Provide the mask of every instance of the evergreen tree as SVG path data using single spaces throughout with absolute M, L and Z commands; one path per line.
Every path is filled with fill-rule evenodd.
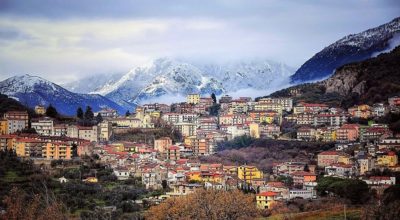
M 77 110 L 77 114 L 76 115 L 79 119 L 83 119 L 84 118 L 84 114 L 82 109 L 80 106 Z
M 217 102 L 216 96 L 213 92 L 211 95 L 212 100 L 213 98 L 213 103 L 216 104 Z
M 308 166 L 308 164 L 306 164 L 304 168 L 305 173 L 306 172 L 310 172 L 310 170 Z
M 72 144 L 71 150 L 72 152 L 72 157 L 78 157 L 77 145 L 76 144 Z
M 94 118 L 94 114 L 91 107 L 89 106 L 87 106 L 86 109 L 84 116 L 85 119 L 89 121 L 93 120 Z
M 51 104 L 47 107 L 46 112 L 46 116 L 54 118 L 58 116 L 58 113 L 55 107 L 54 108 Z
M 125 115 L 127 117 L 131 115 L 130 111 L 128 110 Z
M 101 115 L 102 114 L 97 114 L 96 118 L 96 122 L 99 123 L 103 121 L 103 119 Z

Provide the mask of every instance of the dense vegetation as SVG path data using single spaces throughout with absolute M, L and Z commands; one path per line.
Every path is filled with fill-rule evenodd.
M 10 111 L 29 111 L 27 112 L 31 115 L 30 116 L 34 115 L 34 111 L 33 110 L 26 107 L 19 102 L 11 98 L 10 98 L 6 95 L 0 94 L 0 116 L 4 114 L 5 112 Z
M 122 217 L 131 218 L 138 218 L 142 215 L 142 211 L 148 204 L 141 204 L 135 203 L 135 200 L 142 199 L 151 196 L 160 195 L 163 191 L 150 191 L 145 189 L 139 178 L 133 178 L 123 181 L 118 181 L 110 169 L 98 163 L 95 158 L 86 157 L 81 161 L 55 161 L 52 165 L 52 174 L 45 172 L 46 168 L 34 166 L 30 160 L 22 160 L 16 157 L 15 153 L 8 151 L 0 151 L 0 210 L 3 208 L 7 211 L 0 219 L 28 219 L 19 217 L 25 215 L 29 216 L 33 215 L 38 217 L 33 218 L 43 219 L 45 213 L 39 212 L 30 212 L 30 201 L 37 201 L 40 210 L 53 210 L 54 216 L 58 216 L 79 217 L 83 219 L 94 219 L 105 218 L 112 214 L 111 218 L 118 218 Z M 86 183 L 81 181 L 89 176 L 95 176 L 99 179 L 98 183 Z M 68 183 L 60 183 L 57 178 L 62 176 L 67 177 Z M 25 206 L 29 208 L 23 212 L 21 211 L 18 215 L 13 212 Z M 108 206 L 115 207 L 115 211 L 111 213 L 103 208 Z M 45 201 L 53 201 L 50 205 Z M 15 218 L 10 218 L 13 216 L 18 216 Z M 16 194 L 21 195 L 17 197 Z
M 255 198 L 253 195 L 245 194 L 237 190 L 230 191 L 216 190 L 198 190 L 188 196 L 168 199 L 159 205 L 151 207 L 146 214 L 146 219 L 161 220 L 177 219 L 186 220 L 206 219 L 213 220 L 236 219 L 253 219 L 258 216 L 258 211 L 255 206 Z
M 112 138 L 116 141 L 128 141 L 140 143 L 146 143 L 152 145 L 154 140 L 160 138 L 165 137 L 169 137 L 175 142 L 180 142 L 182 138 L 181 133 L 180 135 L 179 131 L 168 125 L 165 125 L 161 127 L 157 127 L 153 129 L 140 129 L 142 128 L 130 129 L 128 132 L 124 133 L 115 133 Z
M 296 161 L 310 161 L 313 155 L 321 151 L 331 149 L 334 145 L 331 143 L 309 142 L 266 139 L 254 139 L 247 136 L 242 136 L 234 139 L 234 140 L 218 144 L 218 151 L 216 154 L 209 156 L 199 158 L 204 162 L 214 162 L 228 164 L 239 164 L 237 165 L 248 164 L 255 165 L 265 171 L 270 172 L 273 162 L 278 162 L 295 160 Z
M 318 180 L 318 184 L 316 188 L 319 195 L 321 196 L 325 196 L 329 194 L 333 194 L 342 198 L 349 200 L 353 204 L 362 204 L 367 202 L 369 198 L 370 194 L 368 186 L 364 181 L 356 179 L 345 179 L 334 177 L 323 177 Z

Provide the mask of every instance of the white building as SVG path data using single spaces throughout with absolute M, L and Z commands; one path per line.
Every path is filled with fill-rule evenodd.
M 118 180 L 126 180 L 128 179 L 130 175 L 129 176 L 129 171 L 124 169 L 115 169 L 113 172 L 115 176 L 116 176 Z
M 99 133 L 99 140 L 102 141 L 109 141 L 110 138 L 112 134 L 112 123 L 109 121 L 103 121 L 98 125 Z
M 38 134 L 45 136 L 52 136 L 54 132 L 53 131 L 54 128 L 53 119 L 48 117 L 43 117 L 45 118 L 33 119 L 31 122 L 31 127 L 35 129 Z
M 23 129 L 27 127 L 26 121 L 23 119 L 7 119 L 8 123 L 8 134 L 10 134 L 14 133 L 18 131 L 22 131 Z
M 368 185 L 395 185 L 396 183 L 396 177 L 380 176 L 372 176 L 368 179 L 363 181 L 365 181 Z
M 345 177 L 349 177 L 353 175 L 354 171 L 353 172 L 354 167 L 350 164 L 342 164 L 336 163 L 338 164 L 334 164 L 325 167 L 325 176 L 332 176 Z
M 292 189 L 290 190 L 289 191 L 289 199 L 301 198 L 304 199 L 315 199 L 316 197 L 316 195 L 314 191 L 313 190 L 301 189 Z

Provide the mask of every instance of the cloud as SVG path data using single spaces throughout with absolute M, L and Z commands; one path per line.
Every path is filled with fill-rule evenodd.
M 97 73 L 123 72 L 152 59 L 165 56 L 190 60 L 205 60 L 214 61 L 238 59 L 261 58 L 279 61 L 297 67 L 321 49 L 345 35 L 362 31 L 389 21 L 399 14 L 400 5 L 399 1 L 361 1 L 357 0 L 343 1 L 305 1 L 255 0 L 251 1 L 239 0 L 175 0 L 169 1 L 159 0 L 137 1 L 115 0 L 87 0 L 83 1 L 73 0 L 66 1 L 58 0 L 2 0 L 0 4 L 0 80 L 19 73 L 31 73 L 61 83 Z

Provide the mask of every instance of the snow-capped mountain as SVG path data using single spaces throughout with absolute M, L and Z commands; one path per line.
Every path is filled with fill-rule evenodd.
M 325 48 L 302 65 L 291 78 L 292 82 L 296 83 L 321 79 L 331 75 L 335 69 L 345 64 L 358 61 L 361 61 L 377 55 L 381 52 L 387 52 L 394 48 L 400 44 L 400 16 L 390 22 L 357 34 L 348 35 Z
M 295 70 L 283 64 L 264 60 L 256 60 L 241 62 L 232 62 L 220 64 L 213 63 L 201 64 L 192 64 L 191 62 L 174 60 L 167 58 L 159 58 L 145 65 L 134 68 L 113 83 L 109 83 L 102 85 L 97 85 L 98 89 L 91 91 L 90 94 L 100 94 L 127 108 L 144 103 L 155 98 L 170 97 L 183 97 L 190 93 L 198 93 L 209 96 L 211 93 L 220 94 L 251 88 L 258 90 L 264 90 L 272 86 L 279 87 L 286 80 L 288 81 L 289 77 Z M 85 91 L 79 89 L 75 91 Z
M 120 79 L 123 75 L 122 73 L 119 73 L 115 74 L 98 74 L 91 76 L 83 78 L 77 81 L 71 82 L 65 84 L 61 84 L 62 87 L 72 92 L 83 93 L 89 93 L 97 90 L 101 88 L 99 87 L 102 87 L 113 84 Z
M 251 88 L 258 90 L 264 90 L 272 86 L 278 86 L 283 85 L 288 78 L 294 71 L 294 69 L 282 63 L 264 60 L 251 60 L 253 61 L 230 62 L 222 64 L 210 64 L 200 67 L 208 76 L 213 77 L 222 83 L 224 89 L 228 92 Z
M 141 103 L 141 102 L 154 97 L 159 97 L 165 95 L 185 95 L 190 93 L 211 94 L 211 93 L 220 94 L 224 91 L 222 84 L 213 78 L 207 76 L 199 69 L 191 64 L 174 61 L 167 59 L 159 59 L 155 61 L 155 66 L 162 67 L 161 74 L 152 79 L 152 81 L 142 89 L 140 91 L 130 102 Z
M 26 106 L 33 107 L 37 105 L 43 105 L 47 106 L 51 104 L 62 114 L 71 115 L 75 115 L 78 107 L 84 108 L 87 106 L 91 106 L 94 111 L 98 111 L 103 107 L 109 107 L 117 110 L 121 113 L 125 113 L 125 109 L 112 101 L 100 95 L 92 94 L 80 94 L 71 92 L 58 85 L 37 76 L 25 75 L 8 78 L 0 83 L 0 93 L 4 94 L 19 101 Z

